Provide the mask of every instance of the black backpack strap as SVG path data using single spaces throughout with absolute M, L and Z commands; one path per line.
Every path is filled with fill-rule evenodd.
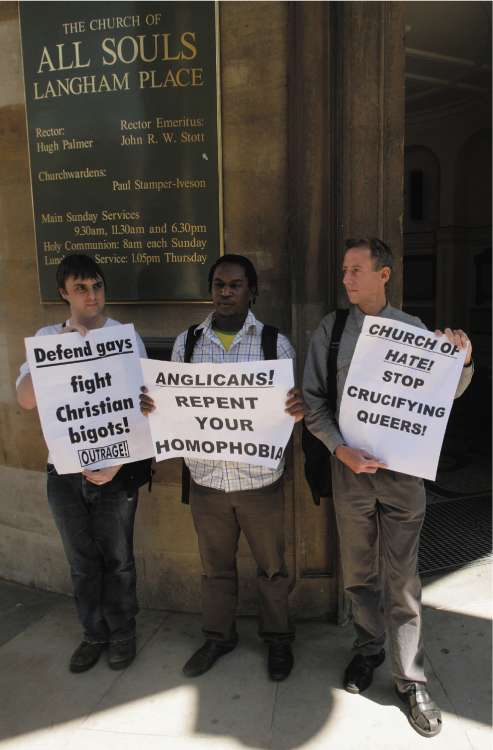
M 185 462 L 182 458 L 182 466 L 181 489 L 181 502 L 184 504 L 189 504 L 190 487 L 191 479 L 190 471 Z
M 187 331 L 187 334 L 185 344 L 184 363 L 190 363 L 192 358 L 194 349 L 197 342 L 202 332 L 202 329 L 195 325 L 191 325 Z
M 340 341 L 344 330 L 349 310 L 345 309 L 337 309 L 329 346 L 329 350 L 327 364 L 327 386 L 328 402 L 331 409 L 335 415 L 337 400 L 337 359 Z
M 193 325 L 188 328 L 185 344 L 184 362 L 190 363 L 192 358 L 195 346 L 199 338 L 202 333 L 202 329 L 195 325 Z M 181 494 L 181 502 L 184 504 L 189 504 L 190 484 L 191 481 L 190 472 L 184 460 L 182 460 L 182 471 Z
M 149 493 L 151 492 L 153 479 L 152 458 L 148 458 L 123 465 L 120 470 L 112 481 L 117 486 L 121 485 L 129 491 L 134 492 L 142 486 L 147 485 Z
M 331 471 L 329 451 L 323 443 L 310 432 L 303 420 L 302 439 L 302 447 L 305 458 L 305 476 L 310 488 L 315 505 L 319 505 L 321 497 L 331 496 Z M 330 407 L 335 414 L 337 398 L 337 358 L 340 342 L 348 315 L 348 310 L 337 309 L 336 315 L 328 347 L 327 366 L 327 399 Z
M 277 349 L 278 329 L 273 326 L 264 324 L 261 334 L 261 345 L 265 360 L 277 360 Z

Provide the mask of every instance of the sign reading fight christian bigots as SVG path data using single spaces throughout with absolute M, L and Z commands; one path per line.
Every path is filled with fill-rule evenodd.
M 340 406 L 339 425 L 344 439 L 348 446 L 365 450 L 385 464 L 388 469 L 428 479 L 435 480 L 442 443 L 454 396 L 467 353 L 452 345 L 445 336 L 437 336 L 432 332 L 394 320 L 371 316 L 366 316 L 349 369 Z
M 33 383 L 42 428 L 52 461 L 59 474 L 74 473 L 86 468 L 92 470 L 131 462 L 150 457 L 153 453 L 148 421 L 140 412 L 138 395 L 143 381 L 139 353 L 133 325 L 128 324 L 92 330 L 83 338 L 78 332 L 25 338 L 27 358 Z
M 285 403 L 288 390 L 293 387 L 293 367 L 290 359 L 240 363 L 213 364 L 209 363 L 191 364 L 145 360 L 141 361 L 145 382 L 156 406 L 149 418 L 156 460 L 161 460 L 176 457 L 233 461 L 276 468 L 282 458 L 294 424 L 294 418 L 285 413 Z

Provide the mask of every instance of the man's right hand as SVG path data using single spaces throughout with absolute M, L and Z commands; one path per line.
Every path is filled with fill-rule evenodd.
M 88 333 L 88 329 L 84 326 L 80 324 L 71 324 L 73 325 L 63 327 L 60 332 L 61 334 L 73 332 L 77 332 L 84 337 Z
M 139 396 L 140 408 L 141 412 L 144 416 L 148 416 L 155 408 L 155 404 L 152 398 L 147 394 L 148 390 L 145 385 L 141 387 L 141 392 Z
M 344 445 L 339 445 L 335 451 L 336 457 L 356 474 L 365 473 L 375 474 L 379 468 L 385 469 L 386 465 L 364 450 L 357 449 Z

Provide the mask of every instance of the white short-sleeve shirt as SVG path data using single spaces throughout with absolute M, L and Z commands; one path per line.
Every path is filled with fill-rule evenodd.
M 61 323 L 47 326 L 41 328 L 33 335 L 40 336 L 52 335 L 61 333 L 64 327 L 69 325 L 69 319 L 65 323 Z M 16 387 L 18 386 L 22 378 L 30 372 L 29 366 L 26 360 L 21 366 L 16 381 Z M 147 358 L 147 353 L 143 342 L 136 330 L 136 339 L 141 359 L 142 358 Z M 121 323 L 111 318 L 107 318 L 105 324 L 101 327 L 104 328 L 117 325 L 121 325 Z

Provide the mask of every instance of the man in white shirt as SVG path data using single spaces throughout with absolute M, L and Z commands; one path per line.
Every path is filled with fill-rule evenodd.
M 96 471 L 85 469 L 80 473 L 59 475 L 48 457 L 47 491 L 49 504 L 60 534 L 71 570 L 77 612 L 83 629 L 83 640 L 71 657 L 69 669 L 73 672 L 85 672 L 97 662 L 104 648 L 108 645 L 108 664 L 113 669 L 123 669 L 134 659 L 136 650 L 135 631 L 135 617 L 138 612 L 135 563 L 133 552 L 133 529 L 138 497 L 138 487 L 133 472 L 134 464 L 114 466 Z M 91 257 L 79 254 L 65 256 L 58 267 L 56 276 L 59 295 L 70 307 L 70 316 L 64 323 L 43 327 L 35 333 L 36 337 L 77 331 L 83 336 L 91 330 L 120 324 L 105 316 L 105 293 L 106 285 L 102 271 Z M 18 404 L 28 410 L 36 408 L 36 399 L 28 364 L 23 362 L 16 384 Z M 140 357 L 147 357 L 143 342 L 136 332 Z
M 292 669 L 293 659 L 290 643 L 295 636 L 288 609 L 289 581 L 284 559 L 284 501 L 282 489 L 284 458 L 276 469 L 228 461 L 185 459 L 191 474 L 190 506 L 198 538 L 203 569 L 202 584 L 203 627 L 206 643 L 195 652 L 182 669 L 187 677 L 199 676 L 211 668 L 218 658 L 235 648 L 238 639 L 235 626 L 238 586 L 236 556 L 240 531 L 245 534 L 257 565 L 259 600 L 259 635 L 269 646 L 268 668 L 271 679 L 277 681 L 285 679 Z M 263 324 L 256 319 L 250 308 L 257 294 L 257 276 L 253 264 L 244 256 L 229 254 L 221 257 L 212 267 L 208 276 L 214 310 L 195 330 L 195 343 L 190 362 L 240 362 L 257 361 L 266 358 L 262 345 Z M 288 395 L 286 411 L 299 420 L 305 411 L 298 389 L 292 389 Z M 295 358 L 294 350 L 287 338 L 278 333 L 274 358 Z M 187 334 L 186 330 L 177 337 L 172 354 L 172 361 L 185 361 Z M 141 410 L 146 415 L 155 408 L 150 396 L 141 395 Z

